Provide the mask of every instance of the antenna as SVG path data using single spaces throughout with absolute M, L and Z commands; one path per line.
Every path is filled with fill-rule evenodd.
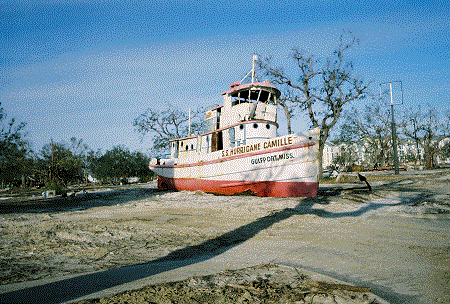
M 389 84 L 390 99 L 391 113 L 391 125 L 392 139 L 394 159 L 394 165 L 395 175 L 399 175 L 399 171 L 398 154 L 396 127 L 395 125 L 394 114 L 394 105 L 402 105 L 403 103 L 403 95 L 402 82 L 400 81 L 392 81 L 390 82 L 381 83 L 380 86 L 380 99 L 383 100 L 382 87 L 383 86 Z M 398 101 L 394 103 L 394 97 L 393 84 L 397 83 L 401 84 L 400 85 L 400 89 L 401 97 L 400 101 Z
M 380 84 L 380 100 L 384 100 L 383 95 L 383 93 L 387 93 L 382 91 L 382 87 L 388 85 L 389 85 L 390 98 L 390 102 L 389 105 L 402 105 L 403 103 L 403 94 L 402 81 L 398 80 L 397 81 L 385 82 Z M 398 85 L 399 87 L 400 95 L 398 95 L 398 94 L 394 96 L 395 90 L 398 89 Z M 387 101 L 385 104 L 388 105 Z

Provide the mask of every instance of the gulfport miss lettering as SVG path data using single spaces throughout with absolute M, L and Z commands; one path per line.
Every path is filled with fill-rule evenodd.
M 267 156 L 255 158 L 251 159 L 251 164 L 263 164 L 267 162 L 273 162 L 282 160 L 293 159 L 294 157 L 292 153 L 283 153 L 283 154 Z

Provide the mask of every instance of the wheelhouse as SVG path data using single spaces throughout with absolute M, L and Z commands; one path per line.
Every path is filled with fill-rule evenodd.
M 280 91 L 273 85 L 267 82 L 254 82 L 246 84 L 239 82 L 232 83 L 230 89 L 222 93 L 223 98 L 223 105 L 213 107 L 206 111 L 204 125 L 205 129 L 205 133 L 193 136 L 171 140 L 171 157 L 180 159 L 195 155 L 204 154 L 254 143 L 263 140 L 273 138 L 277 136 L 277 100 L 280 95 Z

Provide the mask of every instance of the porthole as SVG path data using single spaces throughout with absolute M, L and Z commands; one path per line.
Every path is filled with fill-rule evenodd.
M 270 127 L 270 124 L 266 124 L 266 128 L 269 129 L 270 129 L 271 125 Z
M 256 128 L 254 129 L 258 128 L 258 124 L 256 123 L 254 123 L 253 126 L 253 128 Z
M 195 149 L 194 148 L 193 144 L 191 144 L 191 150 Z
M 244 125 L 241 124 L 239 127 L 241 130 L 244 129 Z

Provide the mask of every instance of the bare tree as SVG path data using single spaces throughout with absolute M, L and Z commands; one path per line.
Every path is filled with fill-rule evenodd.
M 436 156 L 439 154 L 442 147 L 440 143 L 449 133 L 449 113 L 444 117 L 433 108 L 429 108 L 424 112 L 419 108 L 410 110 L 405 113 L 401 124 L 404 135 L 414 140 L 417 146 L 417 150 L 419 150 L 419 145 L 423 150 L 424 168 L 429 169 L 436 166 Z
M 343 142 L 352 142 L 361 141 L 366 144 L 365 153 L 372 165 L 386 166 L 392 149 L 391 131 L 389 111 L 379 105 L 367 105 L 362 112 L 361 112 L 354 108 L 344 113 L 345 120 L 341 127 L 341 132 L 340 137 Z
M 271 62 L 271 58 L 265 58 L 259 62 L 259 66 L 272 78 L 275 83 L 281 84 L 292 90 L 295 94 L 289 98 L 290 105 L 297 105 L 302 110 L 307 111 L 310 120 L 313 126 L 320 128 L 319 147 L 319 154 L 318 158 L 319 166 L 319 178 L 322 178 L 322 162 L 324 145 L 330 133 L 330 130 L 335 126 L 341 115 L 344 105 L 354 100 L 360 99 L 364 97 L 369 85 L 353 75 L 353 67 L 352 63 L 345 60 L 345 55 L 358 41 L 355 37 L 351 36 L 350 41 L 346 42 L 344 36 L 345 35 L 341 35 L 339 45 L 333 53 L 331 57 L 324 60 L 317 59 L 314 55 L 306 55 L 295 48 L 291 56 L 295 64 L 298 69 L 299 75 L 291 77 L 283 68 L 274 67 Z
M 278 104 L 283 110 L 284 111 L 287 123 L 287 130 L 288 134 L 292 134 L 291 118 L 293 117 L 293 109 L 289 107 L 287 103 L 290 100 L 287 98 L 282 98 L 278 99 Z
M 72 153 L 75 156 L 79 158 L 85 158 L 87 153 L 89 149 L 89 146 L 83 142 L 83 139 L 78 139 L 75 137 L 71 137 L 70 139 L 70 143 L 68 147 L 68 148 Z
M 344 145 L 340 145 L 339 148 L 338 153 L 336 153 L 333 157 L 332 163 L 336 165 L 340 168 L 345 170 L 346 168 L 355 164 L 358 160 L 357 153 L 354 145 L 345 143 Z
M 134 120 L 133 124 L 139 133 L 144 136 L 147 134 L 153 135 L 153 149 L 158 153 L 165 151 L 169 146 L 169 140 L 182 137 L 189 135 L 189 117 L 188 113 L 177 110 L 167 109 L 169 110 L 158 111 L 148 108 L 147 110 Z M 198 109 L 191 113 L 191 133 L 195 133 L 201 131 L 202 125 L 199 119 L 204 110 Z

